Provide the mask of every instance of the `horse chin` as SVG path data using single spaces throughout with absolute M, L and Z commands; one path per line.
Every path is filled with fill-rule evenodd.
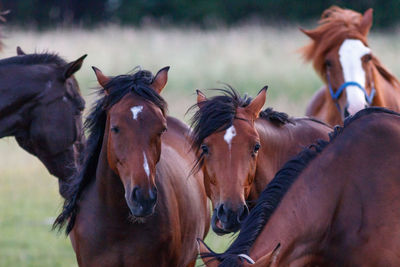
M 137 217 L 135 216 L 131 213 L 129 213 L 128 219 L 131 223 L 136 224 L 142 224 L 146 223 L 146 219 L 149 217 Z
M 211 225 L 213 230 L 217 235 L 221 236 L 227 234 L 234 233 L 240 229 L 238 229 L 233 231 L 224 229 L 222 224 L 220 220 L 217 218 L 216 213 L 217 212 L 214 212 L 212 218 Z

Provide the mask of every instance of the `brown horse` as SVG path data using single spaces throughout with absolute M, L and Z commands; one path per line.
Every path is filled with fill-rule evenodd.
M 322 141 L 302 152 L 282 168 L 261 195 L 255 207 L 244 224 L 238 238 L 224 254 L 203 254 L 203 256 L 213 255 L 218 261 L 209 262 L 207 266 L 223 266 L 249 265 L 255 261 L 255 266 L 400 266 L 400 253 L 398 249 L 400 245 L 400 187 L 400 114 L 383 108 L 374 107 L 363 110 L 345 120 L 343 128 L 337 127 L 329 142 Z M 207 249 L 202 243 L 201 250 L 207 253 Z
M 35 54 L 21 55 L 0 60 L 0 138 L 14 135 L 18 143 L 23 149 L 39 158 L 51 174 L 59 178 L 60 192 L 62 196 L 66 197 L 65 193 L 67 180 L 74 172 L 78 164 L 78 156 L 84 145 L 85 140 L 82 128 L 82 119 L 81 114 L 84 108 L 85 103 L 80 93 L 78 84 L 73 74 L 80 69 L 86 55 L 74 61 L 68 63 L 57 55 L 47 53 Z
M 381 63 L 372 53 L 367 41 L 367 37 L 372 24 L 372 9 L 368 9 L 363 15 L 354 11 L 340 8 L 335 6 L 324 11 L 318 27 L 313 30 L 302 30 L 313 41 L 302 50 L 306 61 L 313 61 L 314 68 L 321 77 L 325 84 L 313 97 L 306 111 L 306 115 L 320 119 L 332 125 L 341 124 L 346 116 L 351 115 L 368 106 L 377 106 L 386 107 L 396 111 L 400 111 L 400 83 Z
M 148 71 L 139 71 L 131 75 L 122 75 L 111 78 L 104 76 L 98 69 L 94 68 L 98 80 L 104 89 L 104 97 L 98 101 L 86 122 L 90 132 L 83 167 L 74 180 L 76 184 L 71 187 L 71 198 L 66 200 L 63 211 L 57 219 L 54 226 L 61 226 L 68 221 L 67 232 L 70 236 L 80 266 L 194 266 L 197 253 L 196 238 L 205 237 L 209 227 L 210 214 L 201 174 L 188 176 L 195 157 L 194 153 L 189 153 L 190 143 L 187 135 L 188 127 L 176 119 L 166 116 L 166 103 L 159 94 L 167 82 L 167 74 L 169 66 L 160 70 L 155 77 Z
M 307 118 L 290 118 L 285 114 L 274 111 L 270 108 L 261 111 L 266 99 L 266 86 L 254 100 L 246 96 L 242 98 L 237 91 L 230 87 L 220 90 L 223 94 L 208 99 L 198 90 L 197 104 L 193 108 L 199 107 L 192 119 L 193 133 L 193 149 L 199 156 L 195 168 L 203 170 L 205 187 L 208 196 L 212 202 L 214 211 L 212 219 L 212 229 L 218 234 L 224 234 L 239 231 L 241 223 L 248 214 L 249 208 L 282 165 L 289 159 L 310 144 L 321 138 L 327 139 L 331 128 L 321 122 Z

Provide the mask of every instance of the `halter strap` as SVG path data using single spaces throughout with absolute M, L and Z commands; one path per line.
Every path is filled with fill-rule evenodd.
M 331 97 L 338 106 L 337 101 L 345 88 L 349 86 L 355 86 L 359 88 L 363 93 L 368 104 L 371 105 L 376 92 L 376 91 L 373 85 L 369 96 L 368 94 L 364 87 L 358 83 L 354 81 L 352 81 L 346 82 L 341 85 L 336 92 L 333 91 L 330 80 L 330 74 L 329 69 L 326 73 L 326 74 L 328 85 L 329 90 Z
M 245 254 L 239 254 L 238 257 L 245 259 L 248 263 L 253 264 L 255 264 L 255 261 L 249 256 Z

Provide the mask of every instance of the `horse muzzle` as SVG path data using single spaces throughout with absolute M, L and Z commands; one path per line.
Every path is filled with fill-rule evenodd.
M 235 211 L 234 211 L 228 206 L 224 204 L 220 204 L 213 212 L 212 220 L 211 225 L 212 223 L 212 228 L 215 233 L 219 235 L 223 235 L 229 233 L 233 233 L 239 231 L 241 227 L 241 224 L 248 215 L 249 214 L 249 210 L 246 204 L 242 206 Z
M 157 200 L 157 189 L 154 187 L 150 189 L 146 194 L 143 189 L 137 186 L 133 189 L 131 194 L 126 196 L 126 200 L 131 213 L 134 217 L 141 218 L 149 216 L 153 214 L 154 212 Z

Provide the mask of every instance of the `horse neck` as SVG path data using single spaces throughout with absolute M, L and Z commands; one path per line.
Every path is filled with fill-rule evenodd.
M 335 214 L 336 202 L 331 200 L 340 194 L 340 185 L 341 181 L 335 181 L 336 187 L 332 187 L 332 179 L 317 175 L 318 171 L 310 170 L 308 166 L 299 176 L 285 195 L 254 243 L 249 254 L 255 260 L 270 252 L 280 243 L 281 247 L 277 260 L 284 266 L 289 265 L 286 259 L 298 259 L 307 255 L 312 255 L 313 248 L 321 246 L 330 224 L 331 220 L 327 219 Z M 314 166 L 318 166 L 317 162 Z
M 328 139 L 328 133 L 332 130 L 328 127 L 308 120 L 296 120 L 294 125 L 289 123 L 281 126 L 277 126 L 270 122 L 263 119 L 258 119 L 256 122 L 256 128 L 259 134 L 262 149 L 260 150 L 257 162 L 256 176 L 253 185 L 250 196 L 250 200 L 256 200 L 266 186 L 274 177 L 276 173 L 287 161 L 298 153 L 302 149 L 315 142 L 319 138 Z

